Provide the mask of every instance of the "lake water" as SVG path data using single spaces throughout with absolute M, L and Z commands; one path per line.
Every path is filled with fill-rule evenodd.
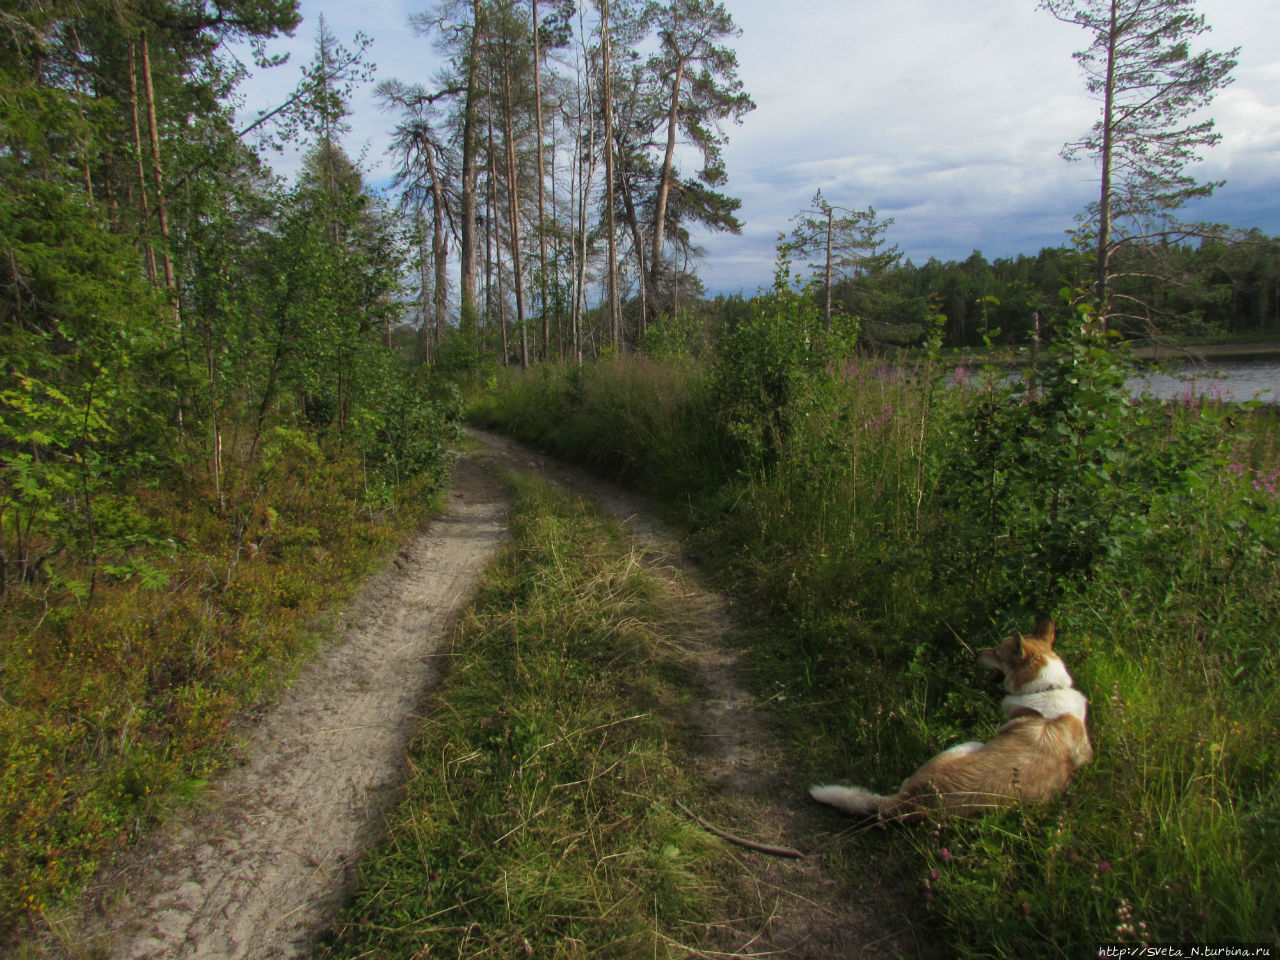
M 1280 360 L 1222 360 L 1199 363 L 1184 363 L 1175 367 L 1171 366 L 1164 372 L 1152 372 L 1130 380 L 1130 387 L 1136 392 L 1145 392 L 1162 399 L 1172 399 L 1190 396 L 1200 396 L 1231 401 L 1246 401 L 1256 399 L 1270 403 L 1280 403 Z
M 1267 403 L 1280 404 L 1280 359 L 1217 361 L 1165 363 L 1159 372 L 1153 370 L 1131 378 L 1127 384 L 1134 394 L 1146 393 L 1159 399 L 1168 400 L 1197 396 L 1227 401 L 1247 401 L 1257 399 Z M 950 382 L 978 383 L 982 376 L 981 370 L 961 366 L 950 378 Z M 1021 380 L 1022 373 L 1003 375 L 1007 383 Z

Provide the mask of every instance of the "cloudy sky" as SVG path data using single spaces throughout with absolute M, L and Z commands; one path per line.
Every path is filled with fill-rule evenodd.
M 710 292 L 753 292 L 771 278 L 775 240 L 820 187 L 830 203 L 851 208 L 871 207 L 895 221 L 889 235 L 912 260 L 962 259 L 978 248 L 991 260 L 1063 243 L 1074 216 L 1095 195 L 1095 168 L 1059 159 L 1062 144 L 1085 133 L 1098 114 L 1070 54 L 1088 43 L 1083 31 L 1057 21 L 1025 0 L 724 0 L 743 35 L 736 41 L 741 79 L 758 106 L 731 134 L 725 154 L 730 194 L 741 199 L 741 236 L 707 235 L 700 274 Z M 1200 0 L 1197 7 L 1214 29 L 1202 39 L 1216 51 L 1242 47 L 1232 84 L 1217 95 L 1211 111 L 1223 140 L 1197 169 L 1197 177 L 1228 180 L 1213 198 L 1187 210 L 1187 216 L 1280 234 L 1280 5 L 1269 0 Z M 369 36 L 378 79 L 430 82 L 436 60 L 430 43 L 407 27 L 408 15 L 431 6 L 430 0 L 301 0 L 304 20 L 292 38 L 272 42 L 271 51 L 292 53 L 289 63 L 245 85 L 245 114 L 279 102 L 313 53 L 318 16 L 347 45 L 357 30 Z M 368 87 L 354 99 L 348 151 L 363 158 L 370 183 L 386 178 L 385 146 L 394 118 L 379 109 Z M 293 161 L 281 157 L 280 172 L 291 172 Z

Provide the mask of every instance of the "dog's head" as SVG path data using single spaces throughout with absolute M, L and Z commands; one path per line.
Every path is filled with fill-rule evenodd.
M 1002 682 L 1006 692 L 1013 694 L 1036 692 L 1040 690 L 1071 686 L 1071 680 L 1060 657 L 1052 650 L 1057 628 L 1052 619 L 1045 617 L 1038 622 L 1034 631 L 1028 635 L 1016 634 L 1005 639 L 995 647 L 979 650 L 977 655 L 980 666 L 992 671 L 992 682 Z

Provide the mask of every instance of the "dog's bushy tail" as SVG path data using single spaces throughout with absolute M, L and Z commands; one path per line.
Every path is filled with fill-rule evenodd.
M 810 794 L 816 800 L 830 805 L 855 816 L 875 816 L 881 813 L 885 803 L 896 798 L 879 795 L 862 788 L 832 785 L 810 787 Z

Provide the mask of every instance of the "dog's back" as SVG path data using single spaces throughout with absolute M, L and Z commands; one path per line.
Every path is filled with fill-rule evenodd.
M 1052 718 L 1031 715 L 1019 717 L 1004 725 L 994 739 L 971 750 L 947 751 L 927 762 L 905 782 L 899 793 L 881 804 L 877 812 L 886 819 L 904 819 L 930 811 L 959 815 L 970 815 L 1014 802 L 1045 802 L 1065 787 L 1072 773 L 1092 759 L 1093 750 L 1084 724 L 1072 713 Z

